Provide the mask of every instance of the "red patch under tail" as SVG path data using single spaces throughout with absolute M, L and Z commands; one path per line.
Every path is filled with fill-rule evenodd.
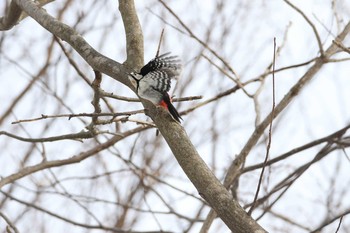
M 164 93 L 163 98 L 160 103 L 160 105 L 164 107 L 166 109 L 167 109 L 174 119 L 180 123 L 180 119 L 182 120 L 181 116 L 180 115 L 177 111 L 175 107 L 172 104 L 169 96 L 168 93 Z

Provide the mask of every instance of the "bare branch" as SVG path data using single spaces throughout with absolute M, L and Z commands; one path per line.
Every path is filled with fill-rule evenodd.
M 185 115 L 195 110 L 200 107 L 201 107 L 221 98 L 229 95 L 235 92 L 240 89 L 238 85 L 234 86 L 234 87 L 227 90 L 209 99 L 205 100 L 202 102 L 182 112 L 181 111 L 181 115 Z
M 275 103 L 275 77 L 274 73 L 275 67 L 276 43 L 276 38 L 274 38 L 273 49 L 272 78 L 272 108 L 271 112 L 272 116 L 270 120 L 269 132 L 268 139 L 268 143 L 267 145 L 265 158 L 257 187 L 257 189 L 254 198 L 253 203 L 251 207 L 248 212 L 249 215 L 252 215 L 251 214 L 254 209 L 259 193 L 262 182 L 262 180 L 265 169 L 269 156 L 272 138 L 272 126 L 274 117 Z
M 8 226 L 12 228 L 15 233 L 19 233 L 18 229 L 17 228 L 6 215 L 1 212 L 0 213 L 0 217 L 3 218 L 8 225 Z M 10 232 L 9 230 L 8 232 Z
M 189 101 L 198 100 L 203 98 L 203 96 L 187 96 L 189 97 L 185 97 L 173 98 L 172 101 L 175 102 L 182 102 Z
M 49 114 L 40 116 L 46 104 L 51 104 L 51 99 L 40 99 L 44 104 L 37 105 L 29 119 L 20 120 L 13 123 L 33 122 L 50 118 L 51 120 L 41 121 L 41 128 L 45 135 L 58 135 L 54 131 L 72 117 L 79 117 L 78 120 L 84 122 L 84 125 L 91 123 L 87 128 L 89 130 L 72 135 L 60 135 L 66 137 L 79 136 L 82 133 L 94 138 L 89 140 L 89 148 L 80 154 L 63 156 L 48 154 L 56 144 L 41 143 L 39 140 L 52 140 L 52 138 L 36 138 L 38 141 L 31 141 L 30 145 L 6 137 L 9 135 L 25 141 L 34 140 L 23 133 L 24 137 L 17 137 L 16 128 L 21 127 L 25 131 L 31 124 L 14 126 L 12 130 L 2 131 L 3 138 L 19 145 L 24 144 L 29 150 L 20 151 L 16 158 L 18 160 L 18 169 L 10 168 L 11 174 L 0 180 L 0 187 L 10 183 L 9 188 L 15 187 L 13 191 L 5 192 L 25 203 L 22 204 L 27 206 L 23 208 L 23 213 L 33 208 L 36 213 L 47 215 L 55 221 L 64 221 L 63 224 L 69 225 L 77 223 L 82 230 L 85 226 L 108 227 L 111 221 L 110 229 L 104 229 L 105 231 L 121 230 L 122 232 L 148 220 L 141 215 L 147 215 L 148 219 L 154 220 L 153 224 L 158 224 L 159 231 L 167 229 L 158 214 L 170 214 L 162 217 L 172 217 L 184 222 L 181 226 L 176 227 L 187 232 L 194 230 L 203 220 L 201 216 L 211 207 L 207 220 L 204 223 L 201 232 L 207 232 L 211 223 L 217 214 L 224 223 L 219 223 L 219 227 L 225 227 L 224 222 L 232 232 L 266 232 L 256 222 L 273 208 L 275 203 L 283 202 L 284 195 L 306 170 L 326 156 L 326 154 L 336 150 L 341 155 L 341 150 L 348 147 L 349 141 L 345 135 L 339 138 L 335 137 L 322 141 L 327 143 L 325 150 L 320 152 L 312 161 L 298 166 L 292 173 L 281 178 L 280 176 L 267 176 L 267 167 L 297 152 L 295 150 L 268 161 L 269 145 L 266 152 L 265 162 L 244 169 L 244 161 L 255 147 L 270 125 L 269 143 L 271 143 L 272 125 L 276 125 L 277 117 L 325 64 L 340 61 L 340 59 L 332 59 L 332 55 L 342 51 L 335 43 L 328 50 L 320 51 L 322 55 L 300 64 L 287 64 L 288 58 L 282 62 L 285 66 L 275 70 L 274 63 L 264 65 L 265 57 L 264 34 L 256 45 L 253 37 L 247 34 L 254 32 L 251 30 L 242 31 L 236 30 L 237 27 L 232 27 L 237 21 L 244 22 L 244 17 L 247 17 L 250 5 L 235 5 L 234 20 L 226 12 L 229 1 L 219 1 L 215 4 L 218 9 L 208 13 L 205 22 L 199 19 L 198 27 L 204 32 L 200 40 L 191 24 L 185 22 L 194 22 L 192 18 L 185 19 L 179 14 L 177 15 L 164 0 L 156 1 L 161 6 L 162 21 L 167 22 L 169 16 L 174 23 L 184 30 L 185 35 L 179 34 L 180 38 L 193 44 L 186 43 L 184 48 L 199 49 L 199 52 L 193 51 L 185 56 L 193 56 L 193 53 L 201 55 L 205 50 L 211 56 L 205 57 L 214 67 L 209 64 L 209 70 L 202 70 L 208 68 L 208 62 L 199 58 L 187 65 L 191 67 L 183 84 L 178 86 L 180 93 L 191 93 L 189 89 L 202 81 L 196 77 L 202 77 L 199 74 L 204 74 L 204 81 L 210 73 L 217 70 L 237 83 L 226 81 L 224 83 L 217 82 L 207 84 L 218 84 L 207 90 L 206 93 L 214 93 L 206 99 L 192 103 L 192 107 L 185 109 L 184 114 L 195 110 L 211 111 L 206 118 L 200 118 L 204 122 L 210 121 L 208 126 L 199 130 L 208 132 L 208 145 L 211 148 L 209 160 L 213 168 L 212 171 L 204 161 L 209 158 L 204 155 L 202 160 L 183 127 L 172 119 L 169 112 L 142 99 L 127 97 L 136 96 L 125 94 L 123 88 L 114 93 L 108 93 L 102 90 L 100 71 L 126 85 L 132 90 L 136 89 L 130 83 L 128 73 L 133 69 L 136 70 L 142 66 L 144 53 L 141 25 L 133 1 L 119 0 L 119 8 L 126 32 L 127 58 L 124 65 L 108 59 L 91 48 L 82 37 L 72 28 L 78 28 L 84 32 L 102 33 L 100 42 L 101 49 L 107 49 L 105 41 L 115 41 L 118 51 L 120 51 L 119 38 L 112 38 L 115 33 L 109 33 L 111 30 L 119 29 L 120 15 L 102 2 L 98 1 L 83 6 L 89 7 L 87 10 L 79 8 L 78 20 L 74 27 L 68 26 L 62 23 L 63 18 L 53 18 L 43 10 L 33 6 L 32 0 L 13 0 L 25 10 L 23 12 L 28 12 L 33 18 L 55 35 L 71 44 L 72 49 L 64 45 L 64 41 L 57 40 L 62 50 L 53 50 L 53 59 L 43 59 L 50 69 L 46 76 L 39 80 L 39 88 L 29 93 L 29 98 L 45 92 L 45 95 L 54 97 L 54 100 L 59 100 L 56 105 L 50 105 Z M 274 83 L 274 75 L 287 69 L 308 65 L 298 70 L 307 70 L 303 76 L 295 77 L 295 84 L 263 121 L 257 120 L 256 129 L 229 168 L 230 164 L 224 163 L 216 158 L 222 158 L 221 156 L 214 157 L 221 150 L 216 149 L 227 143 L 223 139 L 232 138 L 232 128 L 238 125 L 236 122 L 230 122 L 229 127 L 225 127 L 225 121 L 220 121 L 222 115 L 223 119 L 230 119 L 230 109 L 224 106 L 232 106 L 227 102 L 240 96 L 235 94 L 236 90 L 248 91 L 256 90 L 260 83 L 263 95 L 264 81 L 271 75 Z M 258 188 L 266 187 L 266 192 L 257 191 L 253 202 L 242 209 L 237 200 L 240 200 L 237 177 L 245 172 L 264 167 L 260 177 Z M 262 57 L 251 57 L 251 53 L 246 53 L 244 57 L 243 68 L 248 67 L 247 76 L 259 77 L 241 83 L 229 61 L 219 55 L 221 49 L 227 55 L 239 48 L 246 52 L 242 46 L 254 42 L 254 48 L 260 49 L 256 53 Z M 54 195 L 62 195 L 62 201 L 70 202 L 76 200 L 82 203 L 84 222 L 76 222 L 72 213 L 47 212 L 48 208 L 38 203 L 45 198 L 58 198 Z M 170 184 L 174 178 L 179 178 L 182 174 L 172 174 L 173 170 L 167 170 L 169 164 L 174 161 L 172 157 L 162 156 L 154 159 L 154 155 L 163 150 L 165 146 L 163 138 L 165 139 L 175 157 L 187 176 L 199 192 L 193 194 L 193 189 L 185 191 L 180 188 L 175 189 Z M 99 153 L 104 156 L 94 156 L 93 168 L 79 177 L 72 177 L 67 189 L 59 182 L 63 180 L 61 175 L 70 167 L 65 165 L 76 163 Z M 78 85 L 89 85 L 88 91 L 95 93 L 92 99 L 94 109 L 92 113 L 74 113 L 69 106 L 76 104 L 82 96 L 75 95 Z M 80 177 L 88 185 L 109 188 L 111 196 L 99 198 L 103 193 L 96 193 L 97 197 L 94 196 L 94 192 L 74 196 L 75 190 L 69 190 L 73 183 L 78 184 Z M 195 202 L 193 207 L 196 208 L 190 217 L 175 205 L 168 205 L 175 195 L 165 189 L 179 190 L 179 194 Z M 24 177 L 29 178 L 22 181 L 26 189 L 28 179 L 36 185 L 31 194 L 34 196 L 33 202 L 17 197 L 20 190 L 15 181 Z M 138 135 L 136 138 L 128 138 L 125 143 L 113 145 L 126 137 L 124 131 L 135 124 L 140 125 L 140 131 L 152 128 L 150 131 Z M 19 63 L 36 74 L 38 66 L 26 66 L 33 63 L 32 59 L 36 55 L 30 51 L 28 57 L 20 57 Z M 95 206 L 116 205 L 106 212 L 100 221 L 90 207 Z M 121 112 L 119 108 L 130 106 L 130 104 L 111 100 L 112 99 L 131 102 L 131 105 L 138 106 L 140 102 L 144 107 L 139 111 Z M 49 177 L 43 182 L 37 182 L 36 176 L 31 175 L 38 171 L 44 176 L 48 174 L 45 170 L 51 167 L 61 167 L 62 169 L 50 169 Z M 17 116 L 18 114 L 23 115 L 23 109 L 16 101 L 7 105 L 14 106 L 14 109 L 8 109 Z M 75 61 L 75 50 L 93 67 L 86 69 L 86 64 L 82 65 Z M 245 208 L 252 211 L 258 208 L 262 211 L 257 220 L 247 216 Z M 116 182 L 113 176 L 130 176 L 130 182 L 127 180 L 127 187 Z M 62 15 L 61 12 L 71 12 L 69 8 L 63 8 L 61 3 L 56 9 L 54 5 L 51 12 L 56 15 Z M 229 169 L 223 186 L 214 174 L 217 173 L 222 175 L 222 171 Z M 174 98 L 173 101 L 190 101 L 203 98 L 201 96 L 188 96 L 183 98 Z M 58 78 L 58 75 L 69 75 L 78 73 L 79 78 L 73 80 Z M 84 74 L 85 70 L 96 70 L 95 81 L 92 83 L 89 75 Z M 249 124 L 239 124 L 241 131 L 255 126 L 250 124 L 254 116 L 249 116 Z M 44 159 L 31 166 L 34 158 L 33 149 Z M 0 210 L 11 198 L 4 195 L 0 201 Z M 153 20 L 144 21 L 147 31 L 152 31 Z M 12 50 L 3 47 L 4 43 L 0 40 L 5 57 L 8 53 L 12 57 Z M 271 177 L 271 184 L 281 181 L 269 191 L 270 183 L 260 182 L 266 178 L 269 181 Z M 15 213 L 17 219 L 13 221 L 15 226 L 21 217 L 21 209 Z M 144 113 L 152 119 L 141 118 L 132 114 Z M 245 113 L 252 110 L 252 102 L 243 95 L 249 101 Z M 166 212 L 152 205 L 154 200 L 162 206 Z M 198 136 L 198 131 L 193 131 L 195 125 L 191 125 L 191 135 Z M 264 67 L 261 75 L 256 75 L 256 68 Z M 199 119 L 190 119 L 184 126 L 189 126 L 187 123 L 196 123 Z M 159 130 L 163 137 L 155 137 L 155 130 Z M 18 36 L 15 31 L 8 34 L 9 38 Z M 95 16 L 100 20 L 86 25 Z M 153 39 L 152 43 L 157 42 L 153 34 L 147 38 Z M 235 187 L 229 190 L 235 194 L 231 195 L 228 190 L 234 182 Z M 69 67 L 62 73 L 62 64 Z M 100 16 L 102 10 L 108 11 L 108 14 Z M 110 163 L 111 156 L 119 162 Z M 142 14 L 142 19 L 150 15 L 146 12 Z M 109 111 L 102 112 L 105 103 Z M 60 160 L 51 160 L 52 156 L 58 156 Z M 64 0 L 67 7 L 72 0 Z M 162 177 L 165 183 L 153 177 Z M 124 171 L 113 175 L 111 171 Z M 22 44 L 28 44 L 31 36 Z M 289 78 L 293 70 L 286 72 Z M 243 45 L 238 39 L 245 38 Z M 97 177 L 96 174 L 102 178 L 98 180 L 91 177 Z M 299 221 L 290 221 L 290 226 Z M 195 86 L 195 90 L 206 84 Z M 214 39 L 221 38 L 220 44 Z M 188 183 L 188 181 L 180 178 L 183 183 Z M 333 223 L 334 231 L 338 222 Z M 290 85 L 290 80 L 282 84 Z M 126 187 L 130 191 L 124 195 Z M 136 167 L 131 164 L 135 162 L 139 167 Z M 178 169 L 179 167 L 171 166 L 172 169 Z M 282 218 L 277 220 L 287 223 Z M 275 172 L 274 165 L 270 171 Z M 217 46 L 217 50 L 210 46 Z M 62 111 L 62 107 L 69 109 Z M 344 156 L 337 156 L 344 160 Z M 107 129 L 99 131 L 98 128 Z M 340 38 L 339 43 L 344 43 Z M 81 147 L 75 148 L 76 152 Z M 299 151 L 306 149 L 297 148 Z M 200 23 L 204 23 L 204 29 Z M 241 143 L 241 137 L 237 143 Z M 57 172 L 57 178 L 53 172 Z M 59 8 L 60 12 L 54 11 Z M 63 52 L 69 60 L 64 57 Z M 4 36 L 4 41 L 8 38 Z
M 269 214 L 270 214 L 278 218 L 283 220 L 283 221 L 288 223 L 294 226 L 296 226 L 308 232 L 312 231 L 311 230 L 309 227 L 301 226 L 303 225 L 296 223 L 298 222 L 293 221 L 293 219 L 287 218 L 287 217 L 273 211 L 269 210 Z
M 111 77 L 133 89 L 134 88 L 125 74 L 128 73 L 123 66 L 119 63 L 114 61 L 99 53 L 88 44 L 84 38 L 73 29 L 67 25 L 57 20 L 50 15 L 44 10 L 35 5 L 35 3 L 29 0 L 14 0 L 20 8 L 35 20 L 42 26 L 56 36 L 60 38 L 70 44 L 94 70 L 97 70 L 110 76 Z
M 318 44 L 320 55 L 322 57 L 324 56 L 324 52 L 322 43 L 318 32 L 315 26 L 311 21 L 305 14 L 305 13 L 289 1 L 288 0 L 284 0 L 285 2 L 300 14 L 307 22 L 311 27 L 314 33 Z
M 324 57 L 320 57 L 316 59 L 315 63 L 299 80 L 290 90 L 276 106 L 275 113 L 272 117 L 277 117 L 288 105 L 298 94 L 305 86 L 309 81 L 313 79 L 318 71 L 327 63 L 327 59 L 336 53 L 338 47 L 333 43 L 324 53 Z M 257 142 L 260 137 L 263 133 L 266 128 L 269 125 L 272 114 L 271 112 L 257 127 L 243 148 L 240 153 L 232 163 L 229 169 L 225 178 L 224 185 L 228 188 L 240 173 L 240 168 L 244 161 L 246 157 Z M 350 31 L 350 23 L 349 21 L 341 33 L 337 37 L 337 41 L 343 41 L 346 36 Z
M 222 62 L 229 71 L 239 80 L 239 76 L 238 75 L 233 68 L 229 65 L 227 61 L 221 57 L 218 53 L 211 48 L 204 42 L 193 33 L 192 31 L 180 18 L 163 0 L 159 0 L 160 3 L 173 15 L 180 24 L 187 32 L 187 33 L 205 48 L 209 51 Z
M 337 147 L 333 145 L 332 141 L 322 147 L 322 148 L 314 157 L 312 160 L 301 166 L 284 178 L 273 187 L 270 192 L 256 201 L 256 205 L 260 205 L 266 201 L 272 194 L 276 193 L 281 190 L 283 190 L 281 194 L 276 198 L 276 201 L 271 202 L 271 199 L 270 201 L 271 205 L 270 203 L 265 209 L 266 210 L 270 209 L 276 202 L 296 181 L 298 179 L 314 164 L 318 162 L 328 155 L 333 151 L 337 149 Z M 246 207 L 253 205 L 251 204 L 253 203 L 246 205 Z
M 0 188 L 7 184 L 11 183 L 21 178 L 39 171 L 50 168 L 70 164 L 78 163 L 83 160 L 88 158 L 93 155 L 113 145 L 123 139 L 129 136 L 149 128 L 149 127 L 145 126 L 141 126 L 134 129 L 130 130 L 126 132 L 121 135 L 117 135 L 113 137 L 107 141 L 87 151 L 86 151 L 67 159 L 47 161 L 44 161 L 36 165 L 31 166 L 23 168 L 18 172 L 3 178 L 0 181 Z
M 138 110 L 134 111 L 125 112 L 115 113 L 89 113 L 69 114 L 64 114 L 52 115 L 48 115 L 42 114 L 41 117 L 34 118 L 30 119 L 25 119 L 12 122 L 12 124 L 16 124 L 20 123 L 31 122 L 45 119 L 54 118 L 67 118 L 69 121 L 71 118 L 80 117 L 104 117 L 102 116 L 110 117 L 114 118 L 118 116 L 128 116 L 145 112 L 142 110 Z
M 91 82 L 88 78 L 82 71 L 79 67 L 79 66 L 72 58 L 69 54 L 69 53 L 65 47 L 64 47 L 63 43 L 58 37 L 54 35 L 54 37 L 55 41 L 56 41 L 63 52 L 67 58 L 69 62 L 74 69 L 81 78 L 90 86 L 91 86 Z
M 350 127 L 350 125 L 347 125 L 347 126 L 331 134 L 319 139 L 315 140 L 304 145 L 293 149 L 292 150 L 287 152 L 268 161 L 267 161 L 266 165 L 269 166 L 273 164 L 283 160 L 293 155 L 310 148 L 328 141 L 334 141 L 338 138 L 341 138 L 347 131 Z M 261 163 L 247 167 L 245 167 L 242 171 L 242 173 L 244 173 L 263 167 L 264 163 Z
M 138 98 L 125 97 L 125 96 L 116 95 L 112 93 L 108 93 L 101 89 L 100 90 L 101 95 L 105 96 L 106 97 L 115 99 L 123 101 L 132 102 L 140 102 L 140 99 Z
M 160 49 L 162 43 L 164 32 L 164 27 L 161 32 L 160 38 L 159 41 L 157 50 L 155 58 L 156 57 L 160 56 L 159 55 Z
M 316 229 L 310 232 L 311 233 L 315 233 L 320 232 L 321 229 L 327 226 L 337 220 L 340 219 L 337 228 L 336 232 L 338 231 L 341 225 L 343 217 L 350 214 L 350 209 L 348 209 L 344 211 L 340 214 L 330 219 L 329 219 L 323 223 Z
M 3 31 L 11 29 L 12 27 L 16 25 L 22 12 L 21 8 L 13 1 L 12 0 L 9 6 L 6 11 L 5 16 L 1 17 L 0 20 L 0 31 Z
M 248 97 L 252 97 L 252 95 L 248 93 L 245 89 L 243 84 L 236 78 L 236 79 L 232 77 L 223 69 L 216 64 L 210 59 L 206 56 L 202 54 L 201 56 L 203 57 L 211 64 L 215 67 L 222 73 L 231 80 L 237 84 Z
M 139 231 L 125 230 L 127 231 L 114 227 L 110 227 L 99 224 L 97 225 L 92 225 L 81 223 L 78 222 L 60 215 L 41 207 L 29 202 L 21 200 L 12 195 L 1 190 L 0 189 L 0 193 L 23 205 L 32 207 L 33 208 L 44 213 L 54 217 L 63 221 L 69 223 L 73 225 L 82 227 L 88 229 L 100 229 L 118 233 L 169 233 L 171 232 L 159 231 Z
M 8 116 L 9 116 L 12 111 L 12 110 L 16 104 L 20 102 L 25 96 L 28 92 L 40 78 L 44 73 L 46 73 L 49 66 L 49 62 L 47 62 L 39 71 L 35 76 L 33 76 L 31 80 L 17 96 L 12 102 L 6 110 L 1 115 L 0 119 L 0 123 L 1 125 Z M 49 55 L 51 54 L 50 52 L 47 58 L 47 61 L 50 61 L 51 56 Z M 52 45 L 50 45 L 49 48 L 50 51 L 52 49 Z
M 141 102 L 139 98 L 134 98 L 117 95 L 114 95 L 116 94 L 106 92 L 101 89 L 100 90 L 101 95 L 105 96 L 106 97 L 115 99 L 128 102 Z M 186 97 L 172 98 L 172 101 L 175 102 L 180 102 L 191 101 L 201 99 L 204 97 L 202 96 L 190 96 Z
M 341 226 L 344 215 L 340 217 L 339 223 L 335 232 L 336 233 L 338 233 Z
M 142 29 L 138 18 L 133 0 L 131 1 L 119 0 L 119 10 L 121 14 L 124 26 L 126 37 L 126 45 L 127 59 L 125 63 L 129 68 L 140 69 L 144 64 L 144 46 Z
M 157 112 L 150 112 L 150 115 L 170 147 L 180 165 L 188 177 L 197 189 L 199 193 L 218 214 L 218 215 L 230 229 L 236 232 L 265 232 L 254 220 L 246 215 L 246 213 L 232 197 L 210 170 L 206 164 L 202 159 L 189 139 L 186 133 L 181 125 L 174 121 L 172 119 L 165 110 L 159 108 Z M 193 169 L 194 166 L 197 169 Z
M 345 52 L 349 53 L 350 55 L 350 48 L 345 47 L 342 43 L 336 40 L 333 40 L 333 44 L 334 43 Z
M 21 141 L 34 143 L 41 142 L 50 142 L 64 140 L 76 140 L 81 141 L 81 139 L 85 139 L 94 137 L 94 136 L 99 133 L 93 133 L 90 131 L 85 131 L 77 133 L 60 135 L 59 136 L 55 136 L 43 138 L 27 138 L 19 136 L 9 133 L 5 131 L 0 131 L 0 135 L 4 135 Z

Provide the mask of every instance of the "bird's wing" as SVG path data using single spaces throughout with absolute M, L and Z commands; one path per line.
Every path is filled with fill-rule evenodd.
M 178 56 L 167 56 L 171 53 L 166 53 L 157 57 L 156 57 L 150 61 L 144 66 L 141 68 L 140 73 L 143 76 L 145 76 L 151 72 L 155 72 L 154 71 L 166 69 L 167 70 L 172 70 L 177 71 L 177 75 L 173 75 L 172 77 L 178 76 L 181 70 L 182 64 L 181 66 L 181 61 Z

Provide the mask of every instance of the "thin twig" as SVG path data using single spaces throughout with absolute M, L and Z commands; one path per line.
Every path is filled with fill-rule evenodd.
M 341 226 L 342 222 L 344 216 L 341 216 L 339 222 L 339 223 L 335 232 L 335 233 L 339 233 L 338 232 Z
M 102 96 L 103 95 L 105 97 L 111 98 L 123 101 L 130 102 L 140 102 L 140 99 L 138 98 L 125 97 L 125 96 L 116 95 L 112 93 L 105 92 L 105 91 L 101 89 L 99 90 Z
M 227 77 L 238 85 L 242 90 L 248 97 L 252 98 L 252 95 L 247 92 L 244 87 L 244 83 L 243 85 L 239 80 L 234 78 L 229 74 L 222 68 L 220 67 L 216 64 L 210 59 L 205 55 L 203 54 L 200 55 L 203 57 L 211 64 L 221 72 Z
M 5 131 L 0 131 L 0 135 L 4 135 L 21 141 L 28 142 L 36 143 L 39 142 L 50 142 L 62 140 L 76 140 L 81 142 L 81 139 L 85 139 L 94 137 L 95 135 L 99 133 L 99 132 L 82 131 L 83 132 L 69 134 L 65 134 L 57 136 L 48 137 L 44 138 L 27 138 L 15 135 L 11 133 L 9 133 Z
M 115 99 L 128 102 L 140 102 L 140 99 L 138 98 L 127 97 L 113 94 L 114 93 L 110 93 L 103 91 L 101 88 L 100 91 L 101 95 L 105 96 L 106 97 Z M 195 96 L 182 97 L 176 98 L 172 98 L 173 103 L 174 102 L 178 102 L 191 101 L 201 99 L 204 97 L 200 95 L 197 95 Z
M 276 212 L 269 209 L 268 212 L 268 213 L 277 218 L 278 218 L 283 221 L 287 223 L 300 228 L 308 232 L 312 230 L 311 229 L 296 222 L 296 220 L 292 219 L 289 218 L 282 214 Z
M 285 2 L 300 14 L 307 22 L 311 27 L 314 33 L 318 44 L 319 50 L 321 57 L 324 57 L 324 52 L 321 40 L 318 32 L 315 26 L 307 16 L 306 16 L 304 12 L 294 5 L 289 1 L 288 0 L 284 0 Z
M 55 213 L 47 209 L 29 202 L 20 199 L 8 193 L 1 190 L 0 189 L 0 193 L 14 201 L 15 201 L 20 204 L 31 207 L 41 212 L 51 216 L 62 221 L 73 225 L 82 227 L 86 229 L 100 229 L 112 232 L 121 233 L 163 233 L 167 232 L 169 233 L 169 231 L 141 231 L 123 230 L 119 228 L 106 226 L 104 225 L 99 224 L 95 225 L 82 223 L 66 217 Z
M 133 119 L 128 118 L 130 117 L 122 117 L 124 118 L 115 119 L 111 122 L 133 122 L 137 124 L 138 125 L 142 125 L 150 127 L 156 127 L 156 125 L 152 122 L 139 120 Z
M 335 44 L 345 52 L 349 53 L 350 55 L 350 48 L 345 47 L 342 43 L 336 40 L 331 41 Z
M 267 166 L 271 165 L 280 161 L 284 161 L 287 158 L 293 155 L 301 152 L 321 144 L 325 142 L 331 141 L 335 141 L 337 137 L 339 140 L 347 131 L 350 127 L 350 125 L 347 125 L 341 129 L 331 134 L 321 138 L 317 139 L 299 147 L 293 149 L 285 153 L 270 160 L 266 163 L 266 167 Z M 247 167 L 245 167 L 242 171 L 242 173 L 246 173 L 262 167 L 264 166 L 264 163 L 261 163 Z
M 172 98 L 172 102 L 182 102 L 189 101 L 198 100 L 203 98 L 204 97 L 200 95 L 198 96 L 190 96 L 186 97 Z
M 266 154 L 263 167 L 260 175 L 258 184 L 253 203 L 251 207 L 248 212 L 248 213 L 250 216 L 252 212 L 255 207 L 256 201 L 257 200 L 261 185 L 263 176 L 267 161 L 268 161 L 271 144 L 272 138 L 272 126 L 274 117 L 275 103 L 275 79 L 274 75 L 275 65 L 276 45 L 276 38 L 274 38 L 273 43 L 274 43 L 273 52 L 273 58 L 272 77 L 272 107 L 270 123 L 269 129 L 268 142 L 266 150 Z
M 207 44 L 194 34 L 191 30 L 180 18 L 164 1 L 160 0 L 158 0 L 176 19 L 185 30 L 186 30 L 190 37 L 194 38 L 197 42 L 198 42 L 205 48 L 209 51 L 222 62 L 229 71 L 233 73 L 235 77 L 239 80 L 239 76 L 238 75 L 234 70 L 228 63 L 228 62 L 219 55 L 214 49 L 210 48 L 208 44 Z
M 12 174 L 1 179 L 0 180 L 0 189 L 5 185 L 13 182 L 24 177 L 37 172 L 43 170 L 54 167 L 57 167 L 70 164 L 78 163 L 87 158 L 114 145 L 118 142 L 129 136 L 136 134 L 142 131 L 151 128 L 147 126 L 140 126 L 135 128 L 114 136 L 105 142 L 94 147 L 93 148 L 68 158 L 55 160 L 45 161 L 34 165 L 21 168 L 18 172 Z
M 124 112 L 114 113 L 89 113 L 69 114 L 64 114 L 52 115 L 48 115 L 42 114 L 41 117 L 34 118 L 30 119 L 25 119 L 12 122 L 11 124 L 16 124 L 20 123 L 31 122 L 45 119 L 52 118 L 68 118 L 68 120 L 75 117 L 101 117 L 105 116 L 108 117 L 127 116 L 138 114 L 144 112 L 144 110 L 137 110 L 133 111 Z
M 347 209 L 340 214 L 329 219 L 328 219 L 323 223 L 318 228 L 313 230 L 314 231 L 310 231 L 310 233 L 317 233 L 321 231 L 321 229 L 327 226 L 332 223 L 338 219 L 340 219 L 345 218 L 343 217 L 350 214 L 350 208 L 348 209 Z M 339 229 L 340 227 L 340 223 L 341 225 L 342 221 L 341 219 L 338 225 Z
M 159 41 L 157 50 L 155 58 L 156 56 L 157 58 L 159 54 L 162 41 L 163 40 L 164 28 L 163 28 L 161 32 L 160 38 Z
M 54 39 L 57 43 L 68 60 L 68 61 L 73 68 L 82 79 L 90 86 L 91 86 L 91 83 L 87 76 L 84 74 L 80 67 L 74 60 L 63 44 L 61 39 L 58 37 L 54 35 Z
M 238 85 L 235 85 L 234 87 L 227 90 L 209 99 L 205 100 L 202 102 L 186 110 L 181 112 L 181 115 L 187 114 L 193 111 L 198 108 L 215 101 L 225 96 L 227 96 L 235 92 L 240 89 Z
M 15 233 L 19 233 L 19 232 L 17 228 L 11 221 L 8 217 L 1 212 L 0 213 L 0 217 L 2 217 L 8 225 L 10 227 L 14 230 Z M 12 231 L 8 231 L 6 232 L 10 232 Z
M 295 84 L 291 88 L 276 106 L 275 111 L 274 117 L 277 117 L 291 102 L 300 92 L 315 76 L 322 67 L 327 63 L 329 58 L 337 52 L 337 47 L 333 44 L 326 49 L 325 54 L 326 58 L 317 58 L 315 62 Z M 232 162 L 227 172 L 225 177 L 224 182 L 225 187 L 229 187 L 237 178 L 240 173 L 242 165 L 252 149 L 256 144 L 261 136 L 265 131 L 266 127 L 268 127 L 270 123 L 271 118 L 271 114 L 270 112 L 261 123 L 257 126 L 240 152 Z M 339 41 L 343 41 L 350 31 L 350 20 L 344 28 L 342 32 L 335 38 Z
M 330 154 L 332 152 L 339 148 L 333 146 L 332 147 L 333 143 L 327 143 L 314 157 L 312 160 L 301 166 L 284 178 L 279 182 L 275 184 L 271 191 L 264 196 L 258 199 L 257 200 L 255 206 L 264 202 L 270 198 L 273 194 L 277 193 L 277 192 L 286 188 L 288 189 L 314 164 L 318 162 L 326 156 Z M 273 203 L 269 204 L 270 207 L 266 207 L 266 208 L 270 208 L 275 202 L 271 202 Z M 254 203 L 251 203 L 245 206 L 246 207 L 250 206 Z M 287 190 L 283 191 L 284 192 Z M 279 198 L 281 197 L 276 197 Z

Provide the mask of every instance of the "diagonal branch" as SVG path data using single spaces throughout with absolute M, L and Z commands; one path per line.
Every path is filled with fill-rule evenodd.
M 308 83 L 312 80 L 320 69 L 327 63 L 329 58 L 337 52 L 338 48 L 336 44 L 332 44 L 324 53 L 324 56 L 321 56 L 316 59 L 314 64 L 299 80 L 289 91 L 283 98 L 276 106 L 274 113 L 273 118 L 276 118 L 290 103 L 299 93 L 305 86 Z M 240 153 L 232 163 L 229 168 L 225 178 L 224 183 L 225 187 L 229 187 L 234 181 L 240 173 L 240 168 L 248 155 L 252 149 L 256 144 L 263 133 L 271 121 L 272 113 L 270 113 L 255 129 L 251 136 L 243 148 Z M 341 33 L 337 36 L 336 41 L 343 41 L 350 31 L 350 20 Z
M 324 56 L 324 52 L 321 40 L 318 32 L 315 26 L 311 21 L 305 14 L 304 12 L 294 5 L 289 1 L 288 0 L 284 0 L 285 2 L 300 14 L 307 22 L 311 27 L 314 33 L 318 44 L 320 55 L 322 57 Z

